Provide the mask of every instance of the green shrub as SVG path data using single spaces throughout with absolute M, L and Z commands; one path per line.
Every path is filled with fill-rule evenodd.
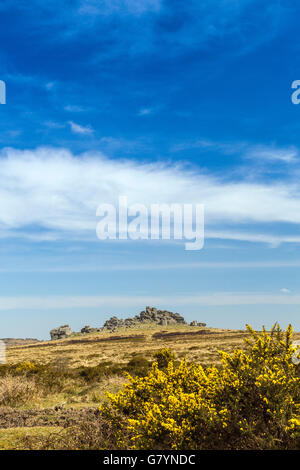
M 83 366 L 77 369 L 76 373 L 87 382 L 95 382 L 103 380 L 105 378 L 110 377 L 114 375 L 121 375 L 122 371 L 122 367 L 118 365 L 111 365 L 111 363 L 104 363 L 94 366 Z
M 137 355 L 131 359 L 128 363 L 126 369 L 126 371 L 130 373 L 131 375 L 144 376 L 148 374 L 151 366 L 150 362 L 144 357 L 141 355 Z
M 175 355 L 171 351 L 169 348 L 162 348 L 152 355 L 157 363 L 159 369 L 163 369 L 167 368 L 167 367 L 170 362 L 174 362 L 175 358 Z

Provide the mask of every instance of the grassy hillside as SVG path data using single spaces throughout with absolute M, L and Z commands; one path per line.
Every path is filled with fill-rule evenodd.
M 244 340 L 250 336 L 247 331 L 192 327 L 185 325 L 162 327 L 150 324 L 131 329 L 120 329 L 113 333 L 101 332 L 72 337 L 62 340 L 19 345 L 7 345 L 7 364 L 0 367 L 0 448 L 27 448 L 23 437 L 28 435 L 45 437 L 55 429 L 75 424 L 83 413 L 94 413 L 102 402 L 106 402 L 106 391 L 117 392 L 127 380 L 126 372 L 138 376 L 144 376 L 150 369 L 154 353 L 163 348 L 169 348 L 175 355 L 177 363 L 184 357 L 190 362 L 207 366 L 220 364 L 220 350 L 230 353 L 237 348 L 246 348 Z M 300 333 L 293 333 L 293 339 L 300 339 Z
M 187 360 L 200 362 L 205 365 L 214 363 L 219 361 L 218 350 L 230 351 L 236 347 L 243 347 L 247 332 L 240 330 L 229 330 L 213 328 L 200 328 L 183 325 L 164 327 L 160 327 L 156 325 L 143 325 L 134 329 L 120 329 L 114 333 L 103 332 L 87 334 L 82 336 L 74 336 L 68 339 L 15 346 L 9 347 L 7 351 L 7 362 L 10 364 L 27 361 L 37 361 L 43 363 L 62 361 L 70 367 L 87 366 L 94 366 L 104 361 L 111 361 L 117 364 L 128 362 L 134 354 L 141 354 L 150 360 L 154 351 L 163 347 L 168 347 L 175 351 L 178 358 L 185 356 Z M 300 337 L 300 333 L 294 336 Z

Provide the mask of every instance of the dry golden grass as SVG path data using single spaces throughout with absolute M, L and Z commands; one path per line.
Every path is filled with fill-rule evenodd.
M 29 402 L 39 400 L 41 393 L 34 380 L 26 377 L 3 376 L 5 377 L 0 377 L 0 406 L 19 406 L 24 405 Z
M 100 363 L 108 361 L 118 364 L 125 364 L 136 354 L 141 354 L 148 359 L 152 359 L 153 353 L 164 346 L 173 350 L 179 359 L 184 356 L 190 361 L 195 361 L 206 365 L 219 362 L 218 350 L 230 352 L 237 347 L 244 347 L 244 339 L 248 336 L 247 332 L 240 330 L 229 330 L 213 328 L 200 328 L 183 325 L 163 327 L 148 325 L 133 329 L 121 329 L 114 333 L 103 332 L 72 337 L 64 340 L 53 341 L 17 346 L 7 347 L 7 362 L 11 364 L 27 361 L 43 363 L 55 363 L 62 362 L 69 367 L 88 366 L 94 366 Z M 300 339 L 300 333 L 294 333 L 294 339 Z M 162 333 L 162 337 L 155 337 L 158 333 Z M 167 336 L 168 332 L 175 335 Z
M 24 428 L 18 428 L 0 429 L 0 450 L 27 450 L 26 445 L 24 448 L 24 439 L 28 437 L 43 438 L 57 432 L 61 431 L 61 428 L 57 427 L 40 427 Z

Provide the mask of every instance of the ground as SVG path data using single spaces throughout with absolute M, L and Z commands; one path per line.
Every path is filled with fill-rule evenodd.
M 63 379 L 63 384 L 57 389 L 35 393 L 25 401 L 8 406 L 0 403 L 0 449 L 11 449 L 24 448 L 24 435 L 43 436 L 75 422 L 79 414 L 96 412 L 100 403 L 106 399 L 105 391 L 116 392 L 127 379 L 124 370 L 133 358 L 142 358 L 151 362 L 156 351 L 162 348 L 170 348 L 179 360 L 184 357 L 189 361 L 198 362 L 205 366 L 220 363 L 219 350 L 230 352 L 237 347 L 246 348 L 244 340 L 248 335 L 247 331 L 210 328 L 201 328 L 184 325 L 161 327 L 154 325 L 142 325 L 137 329 L 120 329 L 113 333 L 103 332 L 89 334 L 82 336 L 74 336 L 64 340 L 9 346 L 7 350 L 7 362 L 9 366 L 22 363 L 41 364 L 54 366 Z M 98 369 L 100 363 L 110 373 L 99 375 Z M 293 340 L 300 339 L 300 333 L 294 333 Z M 67 371 L 69 375 L 65 377 L 62 371 Z M 72 377 L 72 371 L 80 376 Z M 98 375 L 93 375 L 96 371 Z

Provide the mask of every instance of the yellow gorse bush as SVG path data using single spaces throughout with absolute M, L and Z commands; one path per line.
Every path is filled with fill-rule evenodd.
M 25 362 L 20 363 L 16 369 L 16 372 L 20 373 L 23 372 L 33 371 L 36 370 L 36 365 L 33 363 L 29 361 L 25 361 Z
M 232 354 L 221 352 L 222 366 L 205 368 L 196 363 L 188 364 L 184 359 L 176 369 L 170 361 L 166 369 L 161 369 L 154 363 L 151 372 L 145 377 L 128 377 L 129 381 L 118 394 L 108 394 L 109 403 L 100 407 L 102 413 L 118 425 L 120 445 L 125 431 L 130 432 L 132 449 L 248 449 L 252 448 L 265 449 L 296 448 L 299 444 L 299 407 L 300 381 L 297 368 L 290 360 L 295 350 L 291 346 L 292 329 L 290 325 L 284 333 L 276 324 L 269 334 L 265 329 L 259 334 L 247 325 L 251 338 L 248 342 L 248 350 L 234 350 Z

